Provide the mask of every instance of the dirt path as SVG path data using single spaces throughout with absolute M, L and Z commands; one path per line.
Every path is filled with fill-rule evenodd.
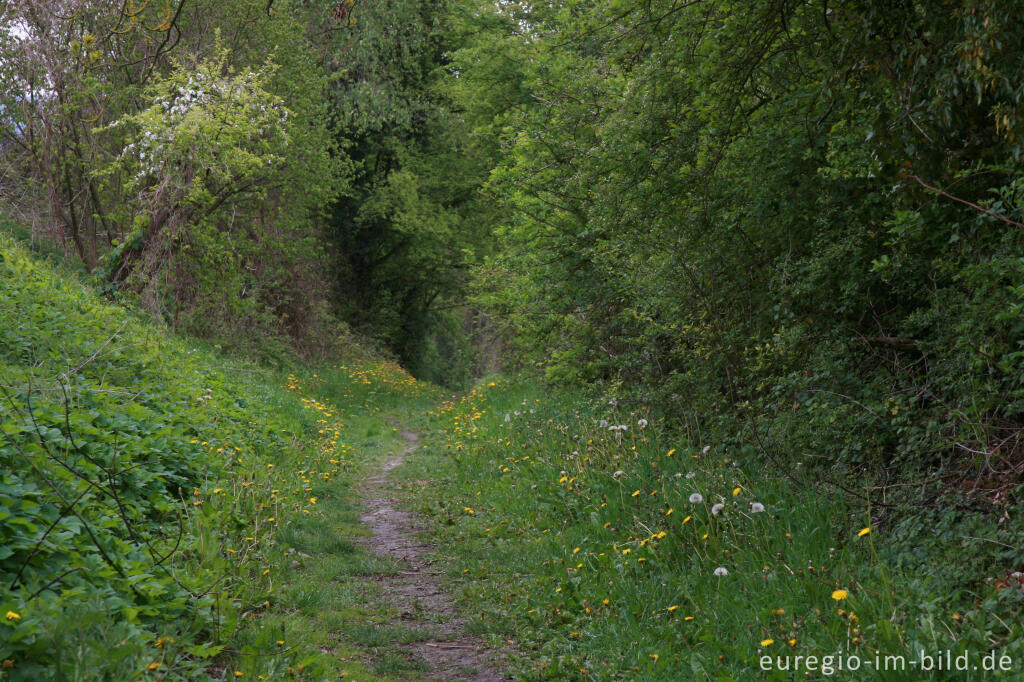
M 404 568 L 399 575 L 380 578 L 390 604 L 398 613 L 392 624 L 421 630 L 427 622 L 431 639 L 400 645 L 428 666 L 427 678 L 442 681 L 499 682 L 510 679 L 498 671 L 494 654 L 487 651 L 479 641 L 465 633 L 465 622 L 459 617 L 451 596 L 444 591 L 437 571 L 423 558 L 432 548 L 416 539 L 418 529 L 415 516 L 399 508 L 391 491 L 400 486 L 391 479 L 390 472 L 401 464 L 417 446 L 418 435 L 403 431 L 403 436 L 410 444 L 403 452 L 384 461 L 376 472 L 365 481 L 362 520 L 372 531 L 372 537 L 366 541 L 366 547 L 372 552 L 401 560 Z

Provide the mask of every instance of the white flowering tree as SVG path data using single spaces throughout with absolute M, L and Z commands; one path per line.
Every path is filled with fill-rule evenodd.
M 136 230 L 125 242 L 125 247 L 151 249 L 161 240 L 170 241 L 180 238 L 185 227 L 195 227 L 216 216 L 219 209 L 264 198 L 268 189 L 279 181 L 289 137 L 286 126 L 289 112 L 281 100 L 263 87 L 275 67 L 270 65 L 260 72 L 231 73 L 224 52 L 220 52 L 216 58 L 189 69 L 181 67 L 152 88 L 152 105 L 113 123 L 111 128 L 128 127 L 128 142 L 120 156 L 100 173 L 122 183 L 134 200 L 130 206 Z M 128 265 L 124 247 L 117 256 L 122 268 Z
M 130 198 L 121 220 L 134 227 L 106 258 L 107 275 L 114 281 L 129 281 L 142 296 L 142 303 L 155 312 L 175 311 L 180 298 L 202 289 L 208 297 L 233 300 L 233 306 L 253 292 L 242 274 L 255 268 L 247 259 L 246 246 L 263 238 L 258 215 L 279 214 L 268 194 L 282 189 L 289 179 L 290 113 L 282 99 L 267 88 L 277 68 L 269 62 L 258 71 L 233 71 L 228 64 L 228 53 L 222 49 L 211 59 L 191 66 L 181 65 L 150 88 L 151 105 L 109 125 L 127 141 L 122 153 L 99 173 L 105 181 L 120 184 Z M 197 285 L 194 278 L 212 276 L 232 283 L 230 292 Z

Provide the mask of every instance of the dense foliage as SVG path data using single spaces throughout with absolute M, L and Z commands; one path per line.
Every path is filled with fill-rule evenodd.
M 611 383 L 622 394 L 655 400 L 670 419 L 696 437 L 710 429 L 725 439 L 759 443 L 788 462 L 814 461 L 869 476 L 885 465 L 899 478 L 926 464 L 974 489 L 996 492 L 1019 480 L 1021 412 L 1019 294 L 1021 283 L 1021 36 L 1012 10 L 994 2 L 943 3 L 795 2 L 567 2 L 528 21 L 535 60 L 528 81 L 538 104 L 524 108 L 507 129 L 508 153 L 493 178 L 493 188 L 513 211 L 484 291 L 555 381 Z M 871 494 L 888 499 L 883 486 Z
M 26 0 L 7 4 L 0 11 L 0 72 L 0 137 L 7 211 L 34 225 L 35 234 L 61 244 L 104 281 L 176 327 L 274 356 L 273 339 L 314 351 L 330 333 L 326 315 L 318 216 L 341 185 L 341 165 L 331 151 L 323 75 L 309 59 L 311 47 L 291 5 L 282 1 L 269 13 L 265 2 L 116 3 L 76 1 L 54 3 Z
M 330 75 L 332 108 L 337 118 L 337 136 L 354 169 L 349 186 L 332 206 L 327 237 L 335 249 L 331 267 L 338 293 L 337 308 L 344 321 L 382 341 L 415 373 L 446 384 L 465 384 L 475 367 L 472 350 L 466 340 L 474 319 L 461 305 L 471 266 L 486 248 L 486 238 L 496 216 L 477 191 L 494 161 L 492 153 L 477 141 L 446 84 L 451 72 L 451 54 L 463 41 L 451 3 L 420 0 L 397 0 L 387 3 L 344 5 L 342 26 L 325 39 L 326 69 Z

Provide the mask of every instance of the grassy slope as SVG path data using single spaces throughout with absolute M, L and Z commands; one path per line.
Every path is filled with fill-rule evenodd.
M 859 673 L 817 671 L 805 679 L 965 680 L 1022 678 L 1024 662 L 1019 584 L 997 588 L 973 579 L 962 581 L 972 587 L 961 593 L 895 566 L 887 557 L 895 543 L 881 527 L 873 528 L 867 509 L 847 506 L 840 494 L 795 472 L 795 480 L 768 474 L 765 463 L 735 460 L 713 444 L 683 443 L 659 432 L 656 424 L 638 426 L 644 411 L 589 402 L 572 395 L 546 393 L 531 385 L 498 380 L 437 411 L 434 421 L 445 433 L 408 471 L 411 480 L 430 478 L 410 502 L 435 518 L 439 546 L 459 546 L 459 552 L 441 553 L 454 579 L 461 576 L 466 607 L 479 615 L 475 629 L 496 637 L 515 636 L 529 653 L 519 670 L 524 679 L 781 680 L 803 678 L 803 673 L 761 671 L 760 656 L 855 654 L 873 662 L 876 651 L 916 659 L 919 651 L 970 651 L 972 666 L 993 648 L 1012 658 L 1012 668 L 1001 676 L 981 671 L 921 673 L 907 664 L 906 670 L 876 674 L 865 665 Z M 628 425 L 625 431 L 609 431 L 599 420 Z M 948 549 L 941 558 L 952 565 L 958 561 Z
M 0 236 L 0 639 L 0 679 L 332 679 L 364 672 L 367 657 L 382 673 L 402 667 L 396 657 L 371 658 L 388 644 L 371 627 L 386 617 L 374 600 L 372 575 L 393 570 L 352 543 L 360 533 L 351 487 L 366 463 L 400 442 L 378 413 L 385 404 L 395 413 L 434 399 L 401 370 L 384 362 L 367 361 L 357 366 L 288 377 L 208 352 L 100 299 L 72 275 L 41 264 L 8 237 Z

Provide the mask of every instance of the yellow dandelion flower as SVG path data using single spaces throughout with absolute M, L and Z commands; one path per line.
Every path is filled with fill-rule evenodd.
M 685 524 L 689 522 L 692 518 L 692 516 L 687 516 L 682 522 L 682 524 Z
M 581 548 L 577 547 L 572 550 L 572 554 L 576 554 L 581 550 L 579 549 Z
M 740 491 L 741 493 L 741 487 L 737 487 L 733 489 L 732 494 L 734 497 L 739 495 Z
M 21 620 L 22 616 L 18 613 L 10 610 L 6 612 L 6 619 L 10 621 L 14 621 Z
M 667 606 L 667 611 L 672 612 L 676 611 L 678 608 L 678 606 L 676 605 L 672 605 L 668 607 Z
M 635 497 L 639 495 L 641 491 L 639 490 L 635 490 L 631 495 L 631 497 Z
M 765 647 L 769 646 L 774 643 L 774 640 L 770 638 L 763 640 L 760 642 L 760 646 Z
M 676 451 L 675 449 L 671 449 L 667 452 L 666 456 L 668 457 L 672 457 L 675 453 Z
M 788 644 L 791 646 L 796 646 L 797 642 L 796 638 L 788 640 Z
M 848 593 L 846 590 L 840 589 L 834 591 L 831 596 L 834 600 L 839 601 L 846 599 L 848 597 Z
M 684 616 L 684 621 L 690 621 L 694 620 L 694 617 L 692 616 L 686 616 L 685 618 Z
M 869 534 L 871 532 L 871 528 L 869 527 L 865 527 L 858 533 L 858 537 L 862 537 Z
M 666 512 L 666 516 L 673 514 L 674 510 L 673 508 L 669 508 Z
M 150 670 L 154 670 L 158 669 L 161 665 L 161 663 L 159 662 L 151 662 L 151 663 L 147 665 L 147 669 Z

